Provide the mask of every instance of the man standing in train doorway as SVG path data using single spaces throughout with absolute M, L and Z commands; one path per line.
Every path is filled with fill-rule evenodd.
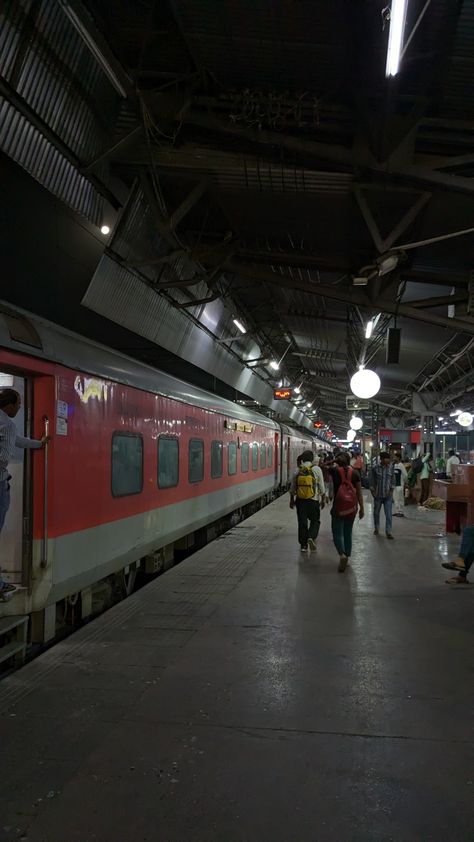
M 18 435 L 16 426 L 13 420 L 18 413 L 21 405 L 21 396 L 14 389 L 1 389 L 0 394 L 0 533 L 3 528 L 5 520 L 10 504 L 10 481 L 11 477 L 8 471 L 8 465 L 12 457 L 15 447 L 30 449 L 40 449 L 48 440 L 47 436 L 37 440 L 26 438 Z M 16 586 L 5 581 L 2 577 L 0 567 L 0 600 L 7 598 L 16 590 Z
M 323 474 L 321 468 L 313 463 L 313 452 L 308 450 L 303 453 L 299 459 L 299 468 L 292 478 L 290 488 L 290 509 L 296 506 L 298 522 L 298 538 L 302 552 L 316 551 L 316 541 L 320 526 L 320 512 L 325 504 L 325 487 Z

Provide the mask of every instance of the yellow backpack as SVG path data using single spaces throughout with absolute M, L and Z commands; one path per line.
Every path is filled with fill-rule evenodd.
M 314 498 L 316 489 L 316 481 L 311 467 L 302 466 L 299 470 L 297 478 L 296 489 L 296 494 L 297 498 L 302 500 Z

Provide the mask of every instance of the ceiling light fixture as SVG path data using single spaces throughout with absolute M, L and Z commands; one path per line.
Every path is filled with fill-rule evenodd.
M 356 439 L 356 434 L 355 430 L 351 429 L 347 431 L 346 439 L 349 443 L 354 441 L 355 437 Z
M 108 235 L 110 232 L 110 228 L 108 225 L 104 224 L 105 225 L 102 225 L 100 230 L 103 235 Z
M 350 428 L 355 431 L 356 431 L 360 430 L 363 426 L 363 419 L 357 416 L 353 416 L 350 420 Z
M 246 334 L 246 329 L 242 323 L 237 319 L 234 318 L 233 321 L 234 324 L 242 334 Z
M 374 322 L 372 318 L 371 320 L 368 321 L 366 326 L 365 337 L 367 340 L 370 339 L 373 333 L 374 326 Z
M 470 427 L 474 419 L 473 415 L 469 412 L 461 412 L 457 418 L 457 422 L 463 427 Z
M 379 391 L 381 387 L 381 382 L 379 376 L 373 371 L 360 366 L 358 371 L 352 376 L 350 383 L 351 390 L 355 396 L 364 399 L 369 399 L 375 396 Z
M 397 75 L 399 71 L 403 45 L 403 41 L 407 10 L 408 4 L 408 0 L 392 0 L 390 15 L 390 27 L 386 68 L 386 77 L 393 77 Z
M 278 371 L 280 367 L 279 363 L 274 360 L 271 360 L 269 364 L 270 366 L 273 370 Z

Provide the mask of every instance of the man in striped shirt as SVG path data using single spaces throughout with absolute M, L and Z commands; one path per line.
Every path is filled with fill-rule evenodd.
M 380 515 L 380 511 L 383 504 L 385 515 L 386 538 L 393 539 L 392 530 L 392 518 L 393 492 L 395 485 L 395 477 L 394 466 L 391 462 L 389 453 L 384 452 L 380 454 L 380 465 L 376 466 L 372 469 L 370 488 L 373 497 L 374 505 L 374 534 L 379 535 Z
M 40 441 L 19 436 L 13 419 L 17 414 L 21 405 L 21 396 L 14 389 L 2 389 L 0 393 L 0 531 L 2 530 L 10 504 L 10 475 L 8 471 L 8 465 L 14 452 L 15 447 L 30 449 L 41 448 L 48 440 L 44 436 Z M 11 593 L 15 590 L 15 586 L 3 580 L 0 572 L 0 599 Z

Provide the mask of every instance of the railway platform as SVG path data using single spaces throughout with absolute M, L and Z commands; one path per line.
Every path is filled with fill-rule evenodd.
M 328 511 L 324 511 L 317 553 L 302 557 L 296 538 L 296 519 L 285 495 L 0 683 L 1 740 L 0 839 L 4 842 L 376 842 L 467 842 L 472 839 L 474 806 L 472 638 L 474 590 L 450 591 L 439 563 L 457 550 L 457 538 L 442 536 L 443 514 L 408 508 L 405 519 L 395 519 L 395 541 L 373 536 L 369 504 L 365 520 L 354 525 L 354 557 L 345 574 L 338 574 Z

